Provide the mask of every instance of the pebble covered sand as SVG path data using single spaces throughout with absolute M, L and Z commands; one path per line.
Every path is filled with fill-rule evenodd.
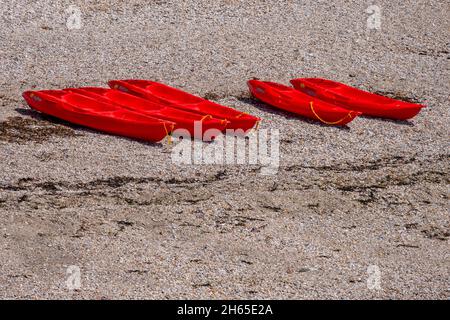
M 368 1 L 346 0 L 324 1 L 237 1 L 141 1 L 37 1 L 13 0 L 1 2 L 0 16 L 0 298 L 50 299 L 190 298 L 371 299 L 446 299 L 450 297 L 449 139 L 449 3 L 445 1 Z M 262 175 L 259 165 L 174 165 L 171 160 L 172 145 L 145 143 L 99 133 L 45 117 L 27 108 L 20 94 L 31 89 L 60 89 L 73 86 L 106 86 L 107 79 L 151 78 L 263 118 L 261 129 L 280 129 L 280 166 L 276 175 Z M 245 81 L 253 77 L 288 84 L 293 77 L 325 77 L 371 91 L 428 105 L 415 119 L 402 122 L 359 117 L 346 128 L 329 127 L 273 109 L 249 97 Z M 365 12 L 374 2 L 381 11 L 381 25 L 373 29 L 373 12 Z M 80 270 L 80 283 L 72 281 L 73 270 Z M 80 12 L 81 23 L 72 19 Z

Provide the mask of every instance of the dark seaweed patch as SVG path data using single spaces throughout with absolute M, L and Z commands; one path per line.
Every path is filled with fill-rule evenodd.
M 6 121 L 0 122 L 0 141 L 5 141 L 11 143 L 25 143 L 30 141 L 35 142 L 42 142 L 54 137 L 70 137 L 77 136 L 73 129 L 43 121 L 39 121 L 35 119 L 18 117 L 9 117 Z

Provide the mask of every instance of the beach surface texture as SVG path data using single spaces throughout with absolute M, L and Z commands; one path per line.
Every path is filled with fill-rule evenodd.
M 375 1 L 344 0 L 326 1 L 217 1 L 105 1 L 37 1 L 13 0 L 1 2 L 0 20 L 0 298 L 113 299 L 127 298 L 276 299 L 412 299 L 427 298 L 446 299 L 450 296 L 449 145 L 449 5 L 447 1 Z M 264 173 L 261 164 L 175 164 L 172 158 L 176 142 L 146 143 L 96 132 L 42 115 L 30 109 L 20 96 L 24 90 L 56 89 L 85 86 L 105 86 L 110 79 L 147 79 L 159 81 L 262 118 L 260 130 L 279 130 L 279 165 L 273 173 Z M 253 77 L 288 84 L 290 79 L 302 77 L 324 77 L 366 90 L 427 105 L 416 118 L 404 122 L 358 117 L 345 128 L 328 126 L 277 110 L 251 98 L 245 82 Z

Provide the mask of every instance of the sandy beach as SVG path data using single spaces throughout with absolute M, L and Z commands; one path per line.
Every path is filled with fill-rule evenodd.
M 11 0 L 0 5 L 0 298 L 27 299 L 446 299 L 450 298 L 449 132 L 450 55 L 448 5 L 445 1 L 375 1 L 381 12 L 379 28 L 369 27 L 371 1 L 342 0 L 328 1 L 241 1 L 235 0 L 207 1 L 73 1 Z M 85 86 L 106 86 L 109 79 L 153 79 L 262 118 L 261 129 L 280 130 L 280 166 L 276 175 L 262 175 L 258 165 L 175 165 L 171 160 L 172 145 L 147 143 L 104 134 L 46 117 L 30 109 L 20 96 L 24 90 L 55 89 Z M 345 128 L 327 126 L 279 111 L 251 98 L 245 82 L 252 77 L 288 84 L 290 79 L 302 77 L 323 77 L 399 99 L 413 101 L 428 106 L 411 121 L 391 121 L 360 116 Z M 73 266 L 81 278 L 75 289 L 70 287 Z M 81 23 L 72 19 L 79 14 Z

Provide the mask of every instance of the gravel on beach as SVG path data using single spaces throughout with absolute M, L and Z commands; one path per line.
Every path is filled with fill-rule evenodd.
M 274 298 L 285 299 L 447 299 L 450 295 L 449 135 L 450 37 L 449 3 L 445 1 L 375 1 L 381 13 L 380 28 L 369 28 L 372 1 L 343 0 L 327 1 L 272 0 L 170 1 L 83 1 L 3 0 L 0 11 L 0 298 L 49 299 L 193 298 L 206 299 Z M 85 86 L 105 86 L 108 79 L 154 79 L 263 118 L 261 129 L 280 129 L 280 167 L 275 175 L 262 175 L 259 165 L 174 165 L 171 160 L 172 145 L 147 143 L 103 134 L 47 117 L 29 109 L 21 97 L 22 91 Z M 276 110 L 249 97 L 245 81 L 253 77 L 288 84 L 293 77 L 324 77 L 388 96 L 415 101 L 427 106 L 415 119 L 402 122 L 360 117 L 345 128 L 329 127 Z M 80 270 L 81 287 L 71 290 L 72 270 Z M 81 25 L 72 20 L 80 13 Z

